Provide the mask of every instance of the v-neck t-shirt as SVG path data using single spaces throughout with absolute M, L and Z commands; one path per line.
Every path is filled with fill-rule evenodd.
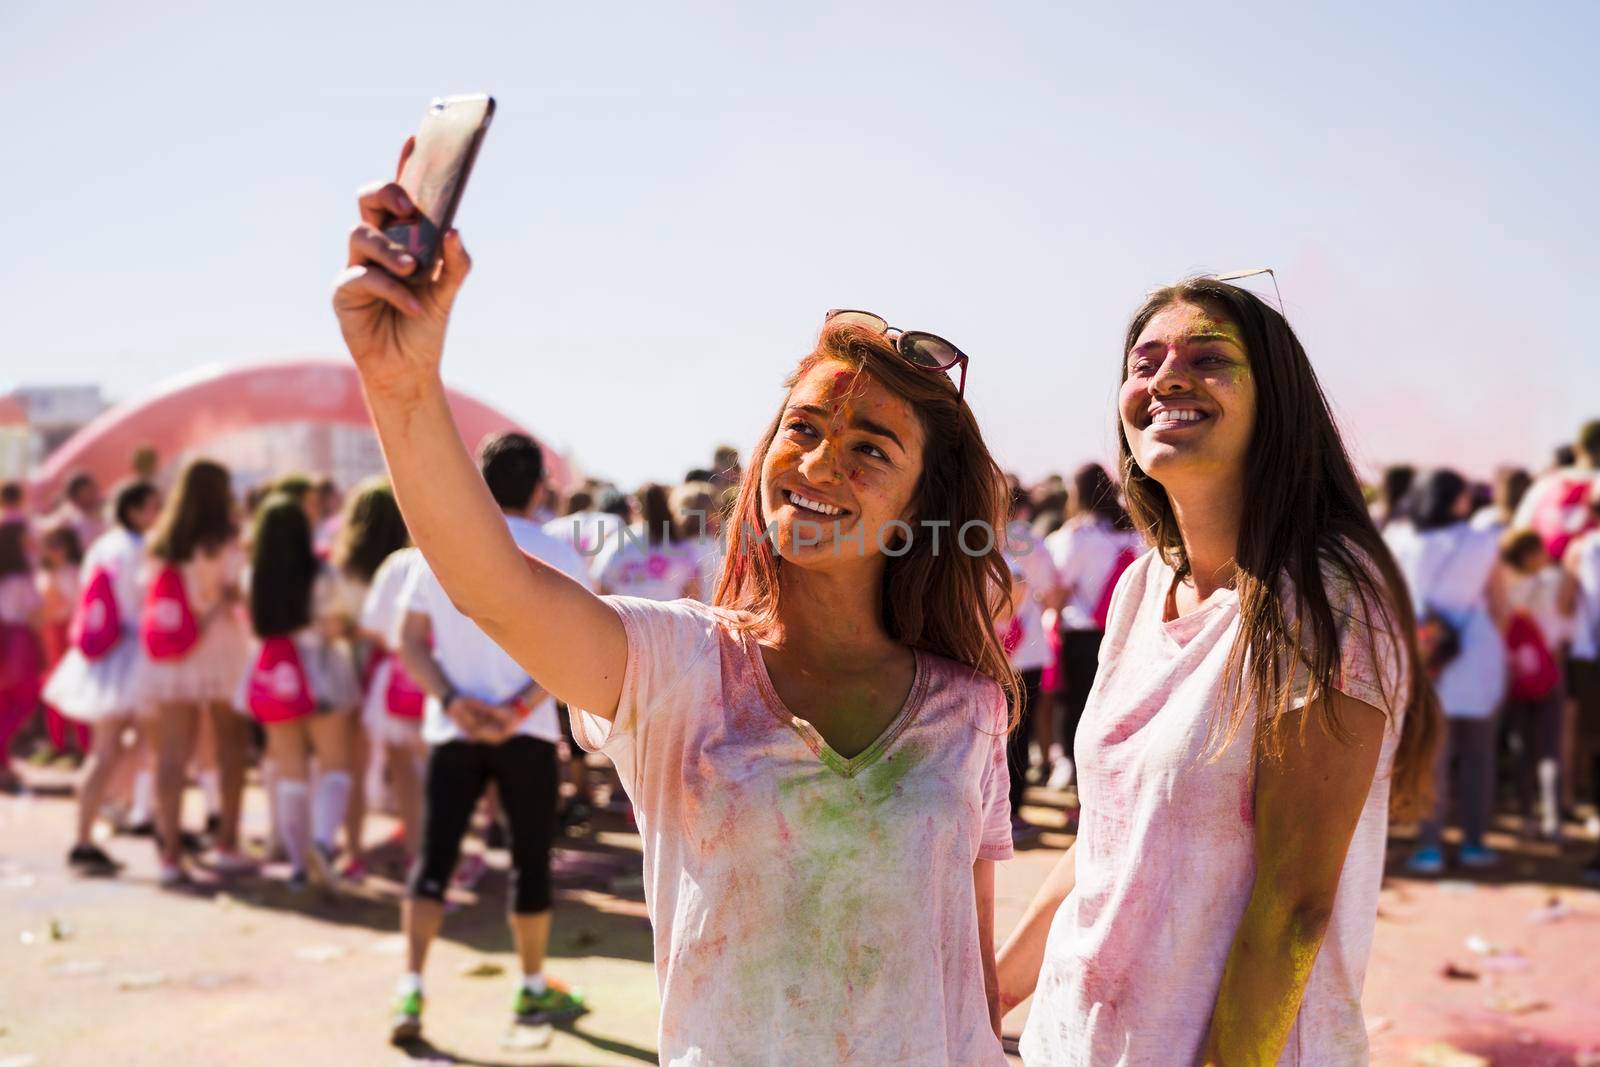
M 966 666 L 918 649 L 913 684 L 901 711 L 872 744 L 849 760 L 834 752 L 810 724 L 787 711 L 775 691 L 755 639 L 735 626 L 737 615 L 690 600 L 661 602 L 608 595 L 626 630 L 629 654 L 614 722 L 574 708 L 572 728 L 581 747 L 610 757 L 637 812 L 661 1006 L 659 1049 L 663 1064 L 1004 1064 L 1006 1060 L 988 1019 L 972 872 L 975 860 L 1011 857 L 1004 695 L 996 682 Z
M 1219 756 L 1209 730 L 1231 701 L 1225 668 L 1241 626 L 1237 593 L 1220 588 L 1187 615 L 1165 618 L 1175 574 L 1153 549 L 1131 564 L 1117 586 L 1096 676 L 1076 739 L 1081 812 L 1074 887 L 1053 919 L 1021 1050 L 1028 1067 L 1195 1064 L 1205 1040 L 1229 951 L 1252 894 L 1256 875 L 1252 717 Z M 1360 1005 L 1384 864 L 1391 774 L 1407 690 L 1398 627 L 1387 608 L 1373 604 L 1325 566 L 1324 587 L 1339 636 L 1334 688 L 1389 716 L 1375 774 L 1345 858 L 1328 927 L 1278 1064 L 1357 1064 L 1367 1062 L 1366 1028 Z M 1295 677 L 1293 706 L 1304 706 L 1310 674 L 1301 666 Z M 1286 584 L 1282 597 L 1287 623 L 1293 627 L 1298 605 Z

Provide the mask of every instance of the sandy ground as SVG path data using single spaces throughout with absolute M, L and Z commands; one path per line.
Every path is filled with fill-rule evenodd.
M 449 917 L 428 971 L 427 1043 L 403 1052 L 386 1045 L 389 999 L 401 962 L 397 925 L 398 851 L 378 848 L 373 876 L 337 896 L 288 891 L 282 867 L 266 866 L 263 877 L 227 880 L 210 876 L 193 892 L 163 892 L 154 885 L 153 851 L 148 841 L 115 837 L 105 843 L 128 867 L 114 880 L 78 879 L 63 867 L 74 812 L 63 775 L 34 772 L 34 794 L 0 798 L 0 1067 L 91 1065 L 384 1065 L 423 1062 L 503 1067 L 653 1063 L 657 997 L 638 871 L 638 842 L 618 817 L 601 815 L 589 835 L 568 839 L 557 855 L 557 905 L 550 972 L 585 990 L 595 1010 L 574 1024 L 546 1032 L 511 1027 L 508 1011 L 516 965 L 504 923 L 504 854 L 490 853 L 491 872 Z M 1475 881 L 1390 879 L 1385 888 L 1364 1005 L 1376 1064 L 1600 1064 L 1600 894 L 1578 882 L 1580 859 L 1592 845 L 1573 842 L 1560 855 L 1552 845 L 1518 850 L 1501 871 Z M 1065 796 L 1035 789 L 1025 813 L 1050 831 L 1001 870 L 997 922 L 1001 939 L 1065 845 Z M 254 787 L 247 798 L 246 836 L 266 832 L 264 796 Z M 374 817 L 368 836 L 378 842 L 394 827 L 387 818 Z M 1007 1020 L 1007 1034 L 1019 1034 L 1029 1006 L 1023 1004 Z

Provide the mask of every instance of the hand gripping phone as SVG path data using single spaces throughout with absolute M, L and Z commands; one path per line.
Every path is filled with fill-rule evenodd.
M 419 266 L 406 278 L 413 285 L 425 284 L 431 279 L 443 234 L 450 228 L 483 139 L 496 108 L 493 98 L 482 93 L 434 99 L 424 117 L 398 181 L 417 209 L 416 217 L 391 224 L 384 233 L 415 257 Z

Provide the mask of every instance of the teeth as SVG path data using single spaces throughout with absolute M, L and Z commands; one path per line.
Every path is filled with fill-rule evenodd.
M 1153 423 L 1199 422 L 1205 417 L 1200 411 L 1188 409 L 1165 409 L 1155 414 L 1152 419 Z
M 799 506 L 831 516 L 843 514 L 844 510 L 803 496 L 792 491 L 788 493 L 790 501 Z

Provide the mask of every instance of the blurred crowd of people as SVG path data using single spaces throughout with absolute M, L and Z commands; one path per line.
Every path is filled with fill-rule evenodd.
M 85 874 L 112 874 L 120 867 L 95 834 L 97 820 L 156 839 L 163 884 L 187 880 L 186 856 L 209 849 L 209 868 L 227 876 L 255 871 L 263 860 L 284 860 L 293 885 L 365 875 L 365 813 L 377 803 L 399 814 L 409 861 L 425 851 L 425 689 L 406 645 L 421 564 L 388 484 L 377 478 L 344 492 L 329 479 L 295 472 L 240 493 L 223 466 L 192 461 L 167 488 L 135 476 L 106 495 L 89 475 L 71 477 L 60 500 L 31 508 L 20 483 L 0 485 L 0 789 L 22 788 L 11 760 L 80 762 L 78 830 L 67 859 Z M 1450 866 L 1441 831 L 1452 820 L 1461 830 L 1453 861 L 1470 868 L 1498 862 L 1485 839 L 1498 795 L 1512 797 L 1528 839 L 1556 843 L 1582 803 L 1600 801 L 1600 425 L 1589 422 L 1541 473 L 1506 467 L 1485 484 L 1448 469 L 1389 468 L 1371 489 L 1372 512 L 1410 587 L 1425 655 L 1449 721 L 1439 758 L 1437 810 L 1422 824 L 1410 868 L 1438 874 Z M 1014 838 L 1037 836 L 1020 803 L 1027 784 L 1071 787 L 1073 737 L 1096 671 L 1111 592 L 1120 573 L 1144 548 L 1108 471 L 1093 463 L 1026 485 L 1014 477 L 1007 551 L 1015 585 L 1011 614 L 997 623 L 1026 691 L 1023 717 L 1010 742 Z M 594 590 L 657 599 L 712 599 L 722 562 L 722 525 L 742 477 L 736 451 L 719 447 L 709 464 L 671 485 L 649 484 L 630 491 L 593 479 L 558 494 L 533 490 L 506 513 L 573 550 Z M 557 824 L 582 827 L 595 812 L 595 793 L 562 713 L 544 729 L 561 765 Z M 240 794 L 254 765 L 271 799 L 274 831 L 264 854 L 250 854 L 239 840 Z M 193 783 L 206 796 L 205 827 L 181 826 L 182 794 Z M 453 875 L 470 883 L 483 866 L 470 856 Z M 438 641 L 438 623 L 412 640 Z M 298 713 L 305 699 L 327 714 Z M 1587 871 L 1600 879 L 1600 854 Z

